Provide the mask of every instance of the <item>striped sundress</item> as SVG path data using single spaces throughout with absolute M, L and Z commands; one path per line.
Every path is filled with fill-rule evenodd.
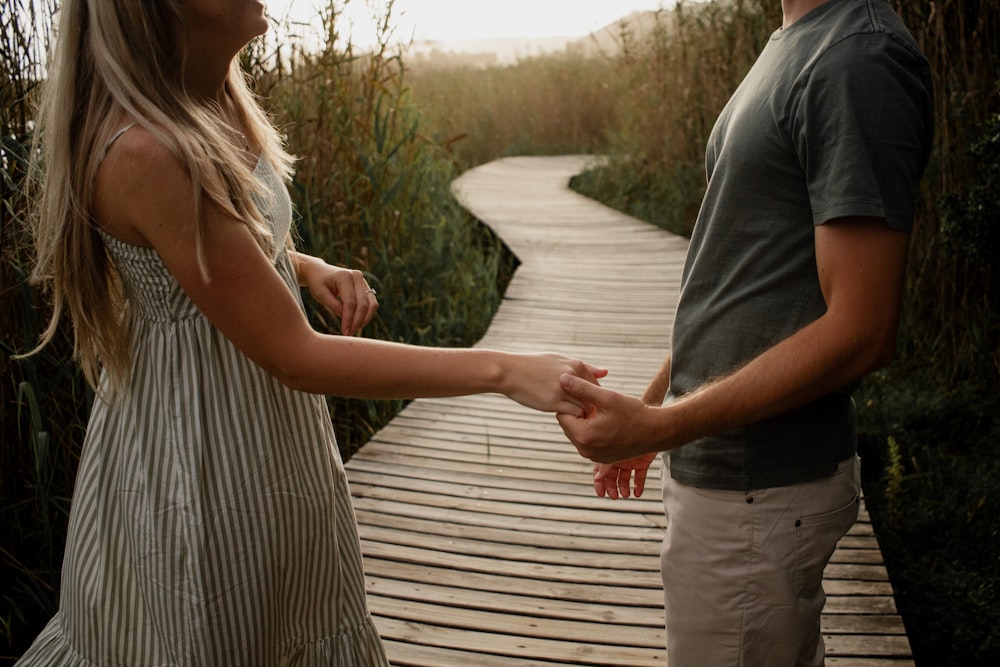
M 367 608 L 359 540 L 347 482 L 324 398 L 288 389 L 248 359 L 206 319 L 179 286 L 154 251 L 105 236 L 107 248 L 122 277 L 131 304 L 134 358 L 129 390 L 112 402 L 96 401 L 88 427 L 74 493 L 63 569 L 59 610 L 17 665 L 94 667 L 131 666 L 183 667 L 354 666 L 389 665 Z M 263 158 L 254 171 L 275 195 L 262 205 L 277 240 L 286 237 L 291 223 L 291 205 L 282 181 Z M 277 251 L 274 265 L 298 299 L 297 279 L 286 251 Z

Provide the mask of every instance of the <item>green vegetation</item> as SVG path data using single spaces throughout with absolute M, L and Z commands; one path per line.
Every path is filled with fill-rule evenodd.
M 645 220 L 688 235 L 704 189 L 703 150 L 715 117 L 780 19 L 779 0 L 730 0 L 703 4 L 694 2 L 613 28 L 620 49 L 590 58 L 577 51 L 486 68 L 455 62 L 402 57 L 385 47 L 359 54 L 337 34 L 337 1 L 327 13 L 325 49 L 311 53 L 273 35 L 248 48 L 245 57 L 262 97 L 288 135 L 291 150 L 302 157 L 294 186 L 302 247 L 328 259 L 364 268 L 380 291 L 381 315 L 367 335 L 434 345 L 467 345 L 483 333 L 514 262 L 496 238 L 459 208 L 447 190 L 453 177 L 470 166 L 512 154 L 603 153 L 608 165 L 575 179 L 577 189 Z M 899 361 L 866 381 L 857 394 L 866 496 L 919 667 L 993 665 L 1000 657 L 1000 326 L 998 318 L 997 208 L 1000 197 L 1000 5 L 994 0 L 892 0 L 932 63 L 936 85 L 938 122 L 935 151 L 925 179 L 912 246 Z M 31 345 L 45 317 L 44 299 L 22 280 L 31 260 L 21 229 L 25 202 L 18 200 L 33 92 L 46 41 L 24 15 L 2 16 L 0 236 L 0 324 L 5 354 L 0 355 L 0 476 L 0 576 L 6 583 L 0 608 L 0 653 L 17 654 L 54 609 L 67 511 L 90 395 L 73 367 L 67 336 L 30 361 L 12 362 L 9 353 Z M 332 400 L 335 423 L 345 458 L 398 409 L 396 404 Z M 54 0 L 14 0 L 44 19 Z M 331 324 L 313 307 L 309 312 L 318 328 Z

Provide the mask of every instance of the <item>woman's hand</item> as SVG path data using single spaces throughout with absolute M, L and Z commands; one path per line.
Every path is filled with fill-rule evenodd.
M 613 463 L 595 463 L 593 469 L 593 482 L 596 495 L 600 497 L 606 496 L 613 500 L 630 497 L 630 485 L 632 490 L 632 494 L 637 498 L 641 496 L 644 490 L 648 469 L 658 454 L 650 453 Z
M 510 355 L 502 384 L 504 394 L 521 404 L 539 411 L 571 414 L 581 417 L 587 414 L 588 408 L 586 403 L 573 397 L 564 390 L 560 381 L 561 376 L 566 374 L 581 378 L 589 383 L 598 384 L 598 379 L 607 375 L 607 370 L 600 369 L 575 359 L 556 354 L 539 353 Z
M 318 258 L 294 252 L 293 259 L 298 273 L 300 284 L 308 288 L 313 297 L 330 312 L 341 319 L 342 333 L 346 336 L 351 336 L 358 332 L 371 321 L 379 308 L 375 290 L 368 284 L 361 271 L 347 269 L 331 265 Z

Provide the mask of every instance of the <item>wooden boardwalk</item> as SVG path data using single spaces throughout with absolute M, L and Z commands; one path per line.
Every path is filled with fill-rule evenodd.
M 569 665 L 640 666 L 666 665 L 659 556 L 664 520 L 660 498 L 661 468 L 653 468 L 644 498 L 614 501 L 595 498 L 590 482 L 591 465 L 568 443 L 552 416 L 533 412 L 497 395 L 414 401 L 347 463 L 364 552 L 369 602 L 394 666 L 477 667 Z M 666 353 L 686 241 L 571 192 L 568 179 L 586 167 L 586 157 L 548 158 L 506 158 L 468 171 L 453 186 L 460 200 L 504 239 L 522 262 L 481 346 L 514 351 L 559 351 L 611 369 L 603 385 L 639 395 Z M 829 665 L 860 667 L 912 667 L 910 649 L 867 513 L 840 544 L 827 573 L 828 602 L 823 620 Z

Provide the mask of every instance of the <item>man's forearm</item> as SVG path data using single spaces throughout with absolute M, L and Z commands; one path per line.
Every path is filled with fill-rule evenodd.
M 838 219 L 819 226 L 815 231 L 817 271 L 827 310 L 821 317 L 723 378 L 711 382 L 664 407 L 652 409 L 645 436 L 660 440 L 661 448 L 674 448 L 696 439 L 777 416 L 853 385 L 868 373 L 890 361 L 894 355 L 909 235 L 891 229 L 879 218 L 850 217 Z
M 666 357 L 658 372 L 653 378 L 647 388 L 642 397 L 643 402 L 649 405 L 661 405 L 669 389 L 670 381 L 671 355 L 669 351 Z
M 872 369 L 863 352 L 866 341 L 847 335 L 837 321 L 821 318 L 729 375 L 714 381 L 667 405 L 653 410 L 654 418 L 648 425 L 650 441 L 658 441 L 657 449 L 672 449 L 697 439 L 767 419 L 800 407 L 829 394 L 849 387 Z

